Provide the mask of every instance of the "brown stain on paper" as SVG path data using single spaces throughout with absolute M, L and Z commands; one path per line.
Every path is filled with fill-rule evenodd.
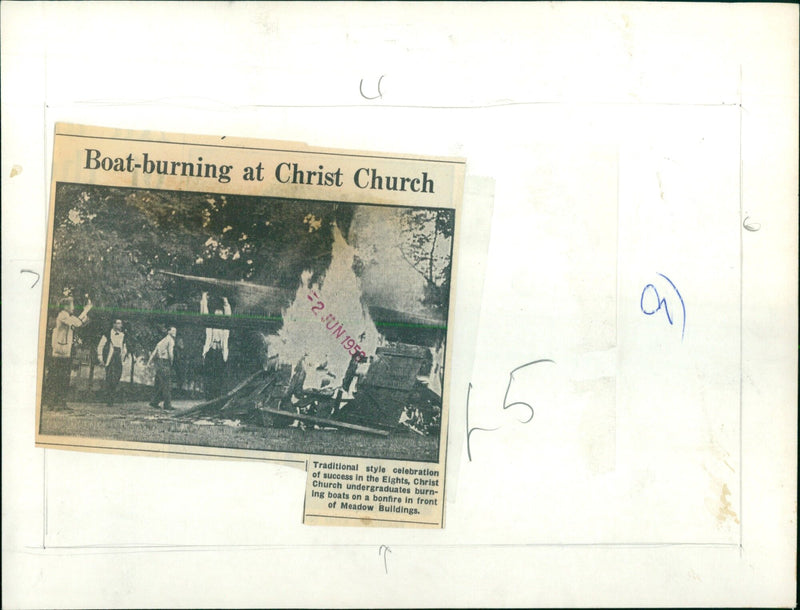
M 722 524 L 726 519 L 731 518 L 736 524 L 740 523 L 738 516 L 731 508 L 731 504 L 728 498 L 731 494 L 727 484 L 723 484 L 720 499 L 720 507 L 717 516 L 717 520 Z

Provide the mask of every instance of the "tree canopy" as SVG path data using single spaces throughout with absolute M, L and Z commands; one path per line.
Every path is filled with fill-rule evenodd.
M 61 183 L 57 184 L 50 282 L 51 306 L 66 290 L 79 297 L 88 293 L 100 311 L 104 308 L 168 309 L 182 302 L 192 301 L 200 294 L 187 294 L 185 284 L 155 272 L 165 270 L 188 274 L 239 280 L 295 289 L 303 270 L 309 269 L 316 275 L 324 273 L 330 262 L 334 222 L 346 235 L 353 213 L 353 206 L 281 199 L 173 191 L 162 191 Z
M 357 205 L 303 200 L 59 183 L 56 188 L 53 243 L 50 278 L 50 305 L 55 306 L 60 296 L 68 291 L 80 301 L 84 294 L 90 295 L 96 307 L 94 318 L 103 319 L 102 310 L 129 309 L 166 311 L 198 305 L 201 286 L 161 274 L 158 270 L 279 287 L 293 294 L 304 270 L 312 271 L 311 282 L 318 282 L 331 264 L 334 225 L 347 238 Z M 446 315 L 449 292 L 454 216 L 452 210 L 410 208 L 402 212 L 399 229 L 402 258 L 426 281 L 421 303 L 432 311 Z M 159 324 L 137 325 L 132 338 L 140 355 L 160 338 Z M 202 340 L 200 328 L 182 333 L 192 350 Z M 107 330 L 104 324 L 91 326 L 81 333 L 91 341 Z M 258 303 L 236 303 L 237 294 L 232 290 L 228 295 L 236 312 L 242 313 L 244 306 L 258 307 Z M 359 276 L 364 262 L 357 258 L 353 270 Z

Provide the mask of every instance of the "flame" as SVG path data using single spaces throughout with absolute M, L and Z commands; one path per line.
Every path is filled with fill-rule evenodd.
M 374 353 L 383 340 L 361 300 L 362 294 L 361 281 L 352 269 L 356 250 L 346 242 L 338 227 L 334 225 L 331 263 L 320 282 L 311 284 L 311 271 L 306 270 L 301 274 L 300 283 L 293 301 L 283 313 L 283 325 L 276 335 L 269 337 L 270 353 L 277 352 L 280 362 L 294 367 L 302 360 L 307 372 L 306 387 L 320 387 L 320 376 L 327 372 L 335 376 L 330 385 L 336 386 L 340 385 L 352 356 L 341 342 L 348 336 L 352 337 L 368 357 Z M 324 303 L 324 310 L 311 311 L 318 302 Z M 344 330 L 338 338 L 335 333 L 339 323 Z M 314 296 L 314 301 L 309 300 L 309 295 Z

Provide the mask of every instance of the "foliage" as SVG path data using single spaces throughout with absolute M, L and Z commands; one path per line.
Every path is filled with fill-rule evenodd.
M 442 313 L 446 313 L 449 297 L 450 279 L 452 264 L 451 249 L 454 230 L 454 211 L 447 209 L 411 209 L 403 213 L 401 222 L 404 238 L 401 248 L 403 257 L 426 281 L 423 303 Z
M 346 233 L 353 215 L 353 206 L 307 201 L 172 191 L 165 191 L 60 183 L 56 190 L 50 284 L 51 306 L 65 291 L 76 295 L 79 310 L 82 295 L 89 294 L 98 309 L 129 308 L 156 310 L 198 306 L 200 288 L 182 283 L 155 272 L 159 270 L 296 288 L 303 270 L 309 269 L 316 275 L 324 272 L 330 262 L 334 222 Z M 154 324 L 135 330 L 137 353 L 147 352 L 160 337 L 161 328 Z M 87 339 L 96 340 L 106 329 L 95 325 L 85 333 Z M 188 333 L 187 349 L 193 350 L 200 339 L 198 333 Z

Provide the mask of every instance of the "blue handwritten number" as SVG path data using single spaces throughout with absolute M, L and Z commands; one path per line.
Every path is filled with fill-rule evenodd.
M 656 287 L 652 284 L 647 284 L 642 293 L 640 301 L 640 307 L 643 313 L 647 315 L 653 315 L 663 308 L 667 317 L 669 323 L 672 325 L 673 321 L 667 305 L 666 299 L 661 298 Z M 648 292 L 648 290 L 652 290 L 659 306 L 654 309 L 649 310 L 645 308 L 644 302 L 645 296 Z
M 647 284 L 642 291 L 640 299 L 640 309 L 646 315 L 650 316 L 655 314 L 663 309 L 669 324 L 673 325 L 674 320 L 668 306 L 667 299 L 660 295 L 657 288 L 652 284 Z M 683 340 L 685 334 L 686 320 L 686 309 L 684 301 L 679 291 L 673 282 L 664 274 L 658 273 L 658 275 L 666 280 L 677 296 L 680 302 L 682 310 L 682 330 L 681 339 Z M 645 296 L 651 293 L 654 295 L 657 306 L 653 308 L 645 305 Z

